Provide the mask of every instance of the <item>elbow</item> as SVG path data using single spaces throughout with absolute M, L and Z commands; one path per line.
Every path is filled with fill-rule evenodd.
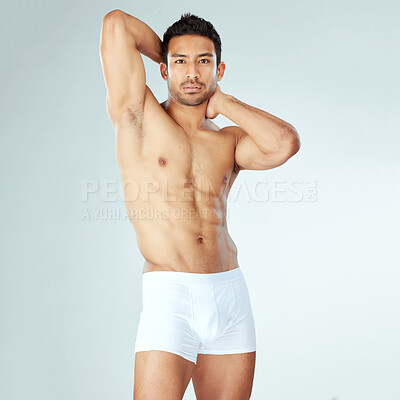
M 285 140 L 284 141 L 284 150 L 281 152 L 285 154 L 287 159 L 288 159 L 297 153 L 300 149 L 301 145 L 299 136 L 295 128 L 292 128 L 288 133 Z
M 123 15 L 124 14 L 125 14 L 122 10 L 118 9 L 116 9 L 109 12 L 104 16 L 103 20 L 104 22 L 107 21 L 117 19 Z
M 103 35 L 107 32 L 112 31 L 115 23 L 117 20 L 121 18 L 121 15 L 122 11 L 120 10 L 113 10 L 106 14 L 103 19 L 102 24 L 102 35 Z
M 291 130 L 290 140 L 290 144 L 291 154 L 292 156 L 297 153 L 300 149 L 301 145 L 300 139 L 297 131 L 294 127 L 292 131 Z
M 301 146 L 300 139 L 298 138 L 296 138 L 292 144 L 292 155 L 294 155 L 299 151 Z
M 123 25 L 124 12 L 118 9 L 111 11 L 104 16 L 102 24 L 101 32 L 100 45 L 100 50 L 108 46 L 112 45 L 112 38 L 114 37 L 116 30 Z
M 124 19 L 126 15 L 123 11 L 119 9 L 116 9 L 109 12 L 104 16 L 102 26 L 102 31 L 112 31 L 116 25 L 116 24 L 120 24 Z

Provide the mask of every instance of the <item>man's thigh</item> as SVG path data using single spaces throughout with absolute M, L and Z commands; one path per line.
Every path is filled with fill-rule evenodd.
M 182 399 L 191 377 L 195 366 L 194 363 L 178 355 L 169 352 L 156 350 L 149 351 L 140 351 L 135 354 L 134 383 L 134 400 L 152 400 L 156 399 L 171 400 L 180 400 Z
M 256 358 L 256 351 L 248 353 L 221 355 L 198 354 L 197 359 L 197 363 L 193 371 L 192 380 L 195 393 L 198 400 L 246 400 L 250 399 L 253 383 Z

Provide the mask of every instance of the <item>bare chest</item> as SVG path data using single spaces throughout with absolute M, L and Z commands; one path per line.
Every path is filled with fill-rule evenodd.
M 216 131 L 203 130 L 195 133 L 188 134 L 172 125 L 167 124 L 163 126 L 151 126 L 144 129 L 141 141 L 131 154 L 122 148 L 119 160 L 125 161 L 119 163 L 123 180 L 137 180 L 141 184 L 153 182 L 158 185 L 167 185 L 172 192 L 196 191 L 198 195 L 210 195 L 226 198 L 236 176 L 234 169 L 235 138 L 232 133 L 226 130 Z

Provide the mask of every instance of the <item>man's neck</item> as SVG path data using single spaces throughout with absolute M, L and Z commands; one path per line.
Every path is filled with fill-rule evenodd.
M 209 123 L 209 119 L 205 117 L 207 106 L 207 101 L 197 106 L 191 106 L 185 105 L 175 101 L 171 98 L 168 98 L 167 100 L 160 104 L 163 108 L 175 121 L 178 124 L 188 133 L 208 129 L 210 125 Z

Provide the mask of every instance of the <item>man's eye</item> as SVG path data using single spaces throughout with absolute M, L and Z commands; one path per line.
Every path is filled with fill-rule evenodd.
M 199 61 L 206 61 L 207 64 L 208 62 L 210 61 L 206 59 L 202 59 L 202 60 Z
M 177 60 L 176 63 L 178 63 L 180 61 L 184 61 L 181 59 Z

